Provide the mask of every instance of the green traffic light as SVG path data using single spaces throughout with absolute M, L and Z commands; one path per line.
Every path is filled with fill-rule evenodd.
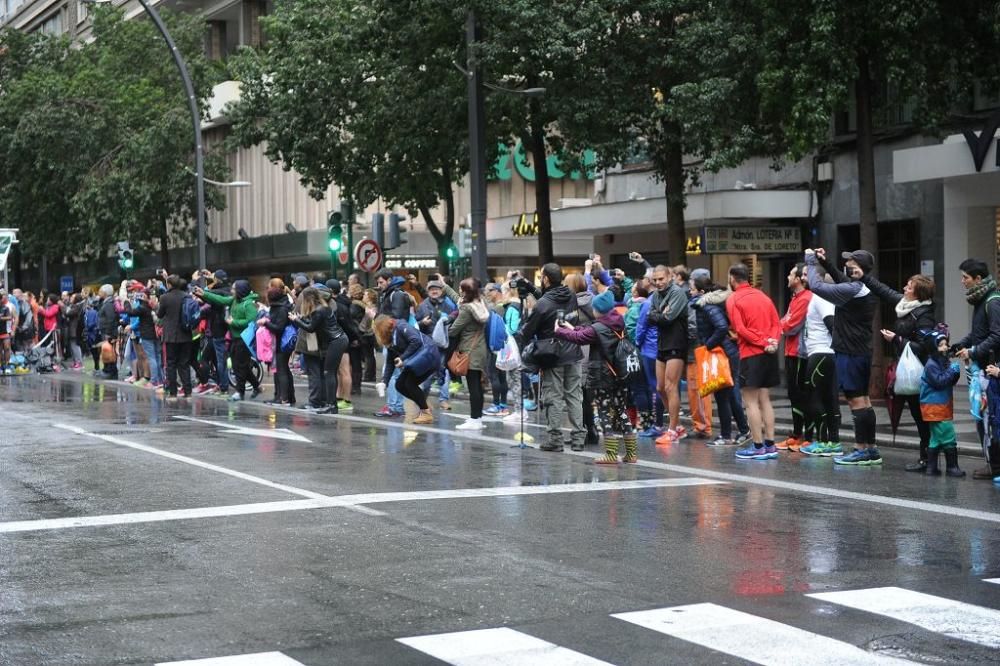
M 343 246 L 341 238 L 337 237 L 333 237 L 329 239 L 329 248 L 330 252 L 340 252 Z
M 123 268 L 127 270 L 132 269 L 134 264 L 133 260 L 129 259 L 124 259 L 122 263 Z
M 446 252 L 446 256 L 448 259 L 452 259 L 456 258 L 457 254 L 457 249 L 452 245 L 447 247 Z

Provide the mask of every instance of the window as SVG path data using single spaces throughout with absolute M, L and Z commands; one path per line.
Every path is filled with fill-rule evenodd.
M 43 20 L 38 27 L 38 31 L 48 35 L 61 35 L 64 31 L 61 11 L 58 11 Z

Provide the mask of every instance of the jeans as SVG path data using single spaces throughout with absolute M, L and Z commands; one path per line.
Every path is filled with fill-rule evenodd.
M 395 385 L 400 373 L 400 369 L 395 367 L 387 385 L 387 400 L 386 404 L 393 410 L 399 413 L 404 413 L 403 399 L 397 390 Z M 384 363 L 389 363 L 388 353 L 384 351 L 383 356 Z
M 541 400 L 547 426 L 549 444 L 562 445 L 562 426 L 564 414 L 568 416 L 571 430 L 571 444 L 584 445 L 587 430 L 583 421 L 583 404 L 582 376 L 579 364 L 572 364 L 543 370 L 541 374 Z
M 226 345 L 225 336 L 211 338 L 211 343 L 215 353 L 215 360 L 217 371 L 217 379 L 220 391 L 227 391 L 230 384 L 230 380 L 227 362 Z
M 70 346 L 71 354 L 74 364 L 82 364 L 83 358 L 82 349 L 77 339 L 70 339 Z
M 488 377 L 490 381 L 494 405 L 507 405 L 508 397 L 508 385 L 506 372 L 500 370 L 495 366 L 496 354 L 490 354 L 490 364 L 487 370 Z
M 150 378 L 152 382 L 162 384 L 164 380 L 159 351 L 159 342 L 153 338 L 153 340 L 141 339 L 140 343 L 149 364 Z
M 446 367 L 442 366 L 439 370 L 430 374 L 423 382 L 421 387 L 425 394 L 429 394 L 433 382 L 436 378 L 439 386 L 439 401 L 448 401 L 450 398 L 450 375 Z

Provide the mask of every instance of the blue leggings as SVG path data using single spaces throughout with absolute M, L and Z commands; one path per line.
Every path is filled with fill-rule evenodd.
M 656 421 L 657 427 L 662 427 L 664 420 L 664 408 L 656 389 L 657 385 L 656 376 L 656 359 L 643 356 L 641 357 L 647 385 L 650 393 L 651 404 L 655 407 Z

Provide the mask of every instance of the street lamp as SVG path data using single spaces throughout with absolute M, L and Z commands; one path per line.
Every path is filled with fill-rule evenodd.
M 457 63 L 453 63 L 467 78 L 470 161 L 470 221 L 472 239 L 471 274 L 485 284 L 487 277 L 486 220 L 487 206 L 485 112 L 485 97 L 484 88 L 499 92 L 529 97 L 538 97 L 545 94 L 546 88 L 517 89 L 501 86 L 483 81 L 482 68 L 475 55 L 475 46 L 479 39 L 479 28 L 474 11 L 470 9 L 467 15 L 466 31 L 467 67 L 463 68 Z
M 194 133 L 196 189 L 197 195 L 196 220 L 198 235 L 198 268 L 203 271 L 206 267 L 206 237 L 204 155 L 200 113 L 192 81 L 183 57 L 157 11 L 149 4 L 148 0 L 137 0 L 149 16 L 167 44 L 181 77 L 187 98 Z M 81 0 L 89 4 L 109 4 L 114 0 Z
M 252 185 L 252 183 L 248 181 L 239 181 L 223 182 L 217 181 L 207 178 L 203 178 L 204 182 L 214 186 L 226 188 L 237 188 L 248 187 Z M 185 166 L 184 168 L 189 174 L 197 176 L 198 174 L 193 170 Z

